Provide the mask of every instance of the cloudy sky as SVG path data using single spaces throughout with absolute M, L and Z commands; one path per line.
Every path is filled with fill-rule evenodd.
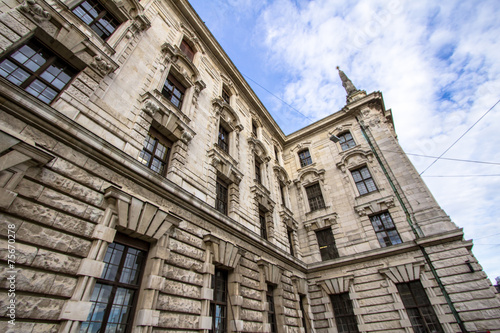
M 190 0 L 193 6 L 286 134 L 290 133 L 342 108 L 345 104 L 345 93 L 335 67 L 343 69 L 358 89 L 383 92 L 386 108 L 392 109 L 399 140 L 425 181 L 440 204 L 458 226 L 464 228 L 465 238 L 474 240 L 473 251 L 491 280 L 500 275 L 500 103 L 494 107 L 500 98 L 500 1 L 448 1 L 438 4 L 434 1 L 372 0 L 349 1 L 341 0 Z M 435 159 L 416 155 L 439 156 L 460 138 L 431 168 L 427 168 Z

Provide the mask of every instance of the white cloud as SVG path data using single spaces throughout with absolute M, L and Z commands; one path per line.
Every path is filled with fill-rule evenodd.
M 280 92 L 283 99 L 309 117 L 318 119 L 338 110 L 345 104 L 345 92 L 342 87 L 335 66 L 339 65 L 351 79 L 358 89 L 383 91 L 386 107 L 392 108 L 401 145 L 407 152 L 436 156 L 440 154 L 456 140 L 500 98 L 500 64 L 498 60 L 500 25 L 497 19 L 500 9 L 495 1 L 464 2 L 452 1 L 437 4 L 428 0 L 416 2 L 365 0 L 353 2 L 320 0 L 302 1 L 277 0 L 268 3 L 258 18 L 256 33 L 268 52 L 269 60 L 279 71 L 290 73 L 289 79 Z M 477 238 L 500 231 L 498 204 L 500 177 L 437 178 L 423 177 L 439 203 L 458 225 L 465 228 L 466 238 Z M 491 161 L 500 161 L 500 138 L 497 134 L 500 121 L 500 106 L 496 107 L 460 141 L 445 157 Z M 500 166 L 446 161 L 440 160 L 423 175 L 465 175 L 500 174 Z M 500 275 L 498 247 L 478 244 L 499 244 L 499 236 L 478 239 L 474 252 L 492 279 Z M 422 171 L 431 163 L 432 159 L 411 157 L 418 170 Z M 286 132 L 298 129 L 309 121 L 280 124 Z M 273 112 L 291 113 L 297 118 L 296 112 L 284 107 Z

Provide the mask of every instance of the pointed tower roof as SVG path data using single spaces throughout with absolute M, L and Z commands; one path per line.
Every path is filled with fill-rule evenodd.
M 342 84 L 346 91 L 348 96 L 358 91 L 351 81 L 347 76 L 342 70 L 341 71 L 338 65 L 337 67 L 336 67 L 339 72 L 339 75 L 342 81 Z

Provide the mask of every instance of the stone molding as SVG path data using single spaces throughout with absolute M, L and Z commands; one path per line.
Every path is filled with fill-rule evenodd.
M 241 122 L 240 118 L 234 109 L 220 98 L 212 99 L 212 105 L 214 109 L 215 115 L 220 117 L 223 122 L 229 127 L 230 131 L 234 131 L 238 132 L 238 133 L 242 131 L 244 127 Z
M 348 170 L 361 166 L 364 164 L 373 163 L 373 152 L 370 150 L 364 150 L 360 147 L 355 147 L 342 153 L 341 161 L 336 164 L 337 168 L 339 168 L 344 174 Z
M 316 281 L 321 287 L 328 295 L 344 293 L 349 292 L 349 288 L 352 283 L 354 279 L 354 275 L 350 274 L 352 275 L 347 275 L 339 277 Z
M 385 210 L 391 208 L 395 207 L 395 197 L 391 195 L 386 197 L 357 205 L 353 208 L 359 216 L 364 216 L 380 212 Z
M 338 214 L 334 212 L 334 213 L 304 222 L 304 227 L 308 232 L 330 227 L 337 223 L 338 215 Z
M 408 282 L 415 280 L 420 280 L 420 275 L 423 270 L 425 264 L 424 261 L 418 261 L 416 262 L 410 263 L 379 269 L 379 273 L 385 276 L 391 280 L 394 284 Z
M 257 260 L 257 264 L 261 270 L 264 276 L 264 281 L 275 285 L 279 285 L 281 282 L 281 278 L 283 274 L 284 270 L 283 268 L 277 265 L 270 263 L 263 259 Z
M 236 268 L 240 262 L 241 257 L 243 252 L 239 247 L 229 242 L 223 240 L 215 236 L 210 234 L 211 235 L 205 235 L 203 239 L 208 249 L 210 249 L 213 256 L 213 263 L 219 265 L 232 269 Z
M 24 3 L 19 6 L 19 10 L 24 13 L 29 14 L 35 22 L 39 23 L 50 20 L 51 16 L 51 14 L 47 11 L 35 0 L 25 0 Z
M 239 185 L 243 177 L 243 173 L 237 169 L 237 162 L 232 158 L 226 154 L 221 153 L 216 147 L 208 152 L 208 157 L 211 162 L 212 166 L 214 166 L 219 174 L 227 181 L 234 184 Z

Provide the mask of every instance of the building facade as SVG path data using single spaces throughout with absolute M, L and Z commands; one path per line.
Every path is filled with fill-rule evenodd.
M 472 252 L 472 244 L 439 206 L 398 144 L 391 114 L 380 93 L 358 90 L 341 70 L 339 74 L 348 98 L 343 109 L 288 136 L 284 134 L 190 5 L 187 0 L 45 0 L 1 0 L 0 5 L 0 186 L 1 266 L 0 329 L 5 332 L 358 332 L 500 332 L 500 299 Z

